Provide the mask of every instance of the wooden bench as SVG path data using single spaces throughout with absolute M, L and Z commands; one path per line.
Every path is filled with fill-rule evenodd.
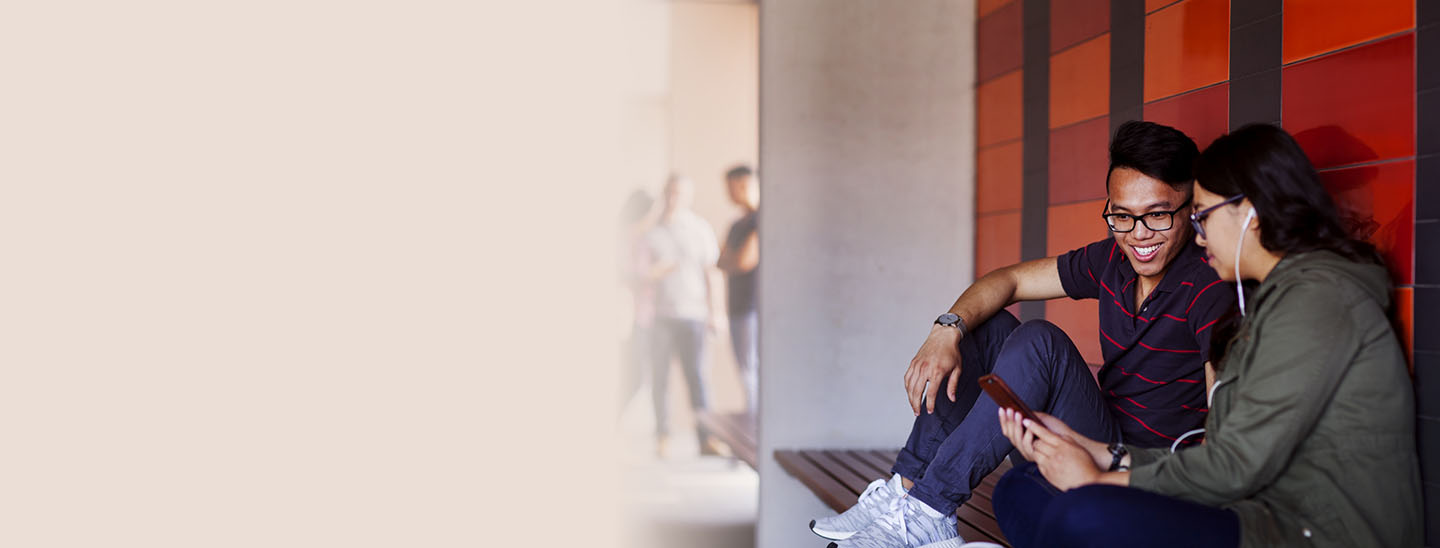
M 775 457 L 780 466 L 818 495 L 825 504 L 838 513 L 854 505 L 860 495 L 872 480 L 891 477 L 890 469 L 896 458 L 898 450 L 858 450 L 776 450 Z M 1009 547 L 995 518 L 991 498 L 996 481 L 1012 466 L 1007 459 L 975 489 L 971 498 L 957 510 L 959 535 L 966 541 L 987 541 Z
M 729 447 L 733 456 L 758 471 L 758 442 L 756 420 L 754 416 L 748 413 L 720 413 L 702 412 L 697 415 L 697 421 L 716 439 Z

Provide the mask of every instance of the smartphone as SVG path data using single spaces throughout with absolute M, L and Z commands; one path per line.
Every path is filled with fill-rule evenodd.
M 1014 410 L 1019 412 L 1023 418 L 1029 419 L 1043 426 L 1043 423 L 1033 410 L 1026 405 L 1001 378 L 993 374 L 988 374 L 979 378 L 980 387 L 1001 407 Z

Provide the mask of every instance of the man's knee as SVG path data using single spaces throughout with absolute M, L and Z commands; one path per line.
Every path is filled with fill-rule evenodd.
M 1032 320 L 1022 324 L 1014 330 L 1006 342 L 1005 351 L 1013 356 L 1017 353 L 1023 355 L 1029 360 L 1048 364 L 1057 360 L 1052 359 L 1075 347 L 1068 334 L 1055 324 L 1044 320 Z
M 1016 317 L 1007 310 L 1001 309 L 989 319 L 978 326 L 969 326 L 974 336 L 983 337 L 987 337 L 998 336 L 1000 340 L 1003 340 L 1011 334 L 1021 323 Z

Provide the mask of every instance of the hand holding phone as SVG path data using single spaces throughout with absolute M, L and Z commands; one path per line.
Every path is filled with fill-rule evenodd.
M 1020 413 L 1023 418 L 1031 420 L 1040 425 L 1044 424 L 1035 412 L 1026 405 L 1001 378 L 993 374 L 988 374 L 979 378 L 980 387 L 1001 407 L 1014 410 Z

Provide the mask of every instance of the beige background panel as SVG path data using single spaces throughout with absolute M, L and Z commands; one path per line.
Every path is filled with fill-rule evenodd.
M 613 308 L 612 210 L 592 205 L 619 202 L 620 38 L 624 31 L 614 1 L 484 4 L 465 2 L 347 3 L 305 1 L 228 3 L 78 1 L 11 5 L 0 27 L 0 280 L 0 546 L 526 546 L 613 545 L 613 508 L 592 498 L 614 489 L 609 414 L 585 411 L 613 407 L 614 333 L 606 326 L 580 330 L 556 317 Z

